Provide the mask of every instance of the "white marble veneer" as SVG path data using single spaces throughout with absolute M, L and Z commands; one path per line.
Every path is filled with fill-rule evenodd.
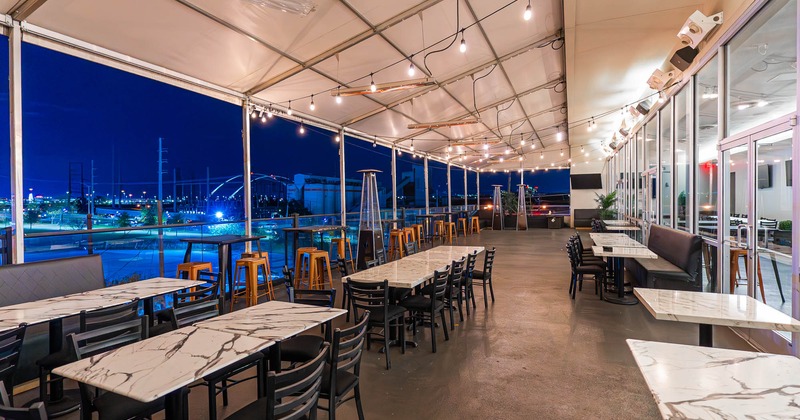
M 413 288 L 432 278 L 434 271 L 443 270 L 453 261 L 463 258 L 469 253 L 483 251 L 484 247 L 462 246 L 453 247 L 441 246 L 376 267 L 358 272 L 348 276 L 351 280 L 365 282 L 381 282 L 388 279 L 390 287 L 405 288 Z
M 346 313 L 343 309 L 323 307 L 279 301 L 270 301 L 197 323 L 197 327 L 238 334 L 272 341 L 287 339 Z
M 182 279 L 168 278 L 159 277 L 155 278 L 89 291 L 82 294 L 96 296 L 112 299 L 120 299 L 131 300 L 135 298 L 143 299 L 174 292 L 188 288 L 206 284 L 208 282 Z
M 596 234 L 590 235 L 595 245 L 600 246 L 621 246 L 636 247 L 645 248 L 645 246 L 637 241 L 630 238 L 623 234 L 600 234 Z
M 612 246 L 612 250 L 607 252 L 603 248 L 603 246 L 593 246 L 592 251 L 595 256 L 603 257 L 622 258 L 634 258 L 657 259 L 659 256 L 647 248 L 641 247 Z
M 665 419 L 779 419 L 800 418 L 800 359 L 789 356 L 627 339 L 627 343 Z
M 69 364 L 53 370 L 58 375 L 144 402 L 152 401 L 190 384 L 206 375 L 217 371 L 269 346 L 271 342 L 262 339 L 208 329 L 192 327 L 186 327 Z
M 800 321 L 793 318 L 749 296 L 727 294 L 640 288 L 635 288 L 634 293 L 655 319 L 706 324 L 800 332 Z

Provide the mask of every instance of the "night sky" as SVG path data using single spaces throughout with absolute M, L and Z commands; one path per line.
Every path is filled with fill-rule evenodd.
M 154 196 L 157 180 L 157 144 L 160 136 L 166 149 L 165 182 L 171 182 L 173 168 L 178 168 L 182 178 L 205 181 L 206 167 L 210 168 L 212 184 L 241 173 L 242 152 L 240 107 L 144 78 L 35 46 L 23 43 L 23 84 L 24 188 L 27 193 L 30 187 L 36 195 L 61 196 L 67 191 L 69 162 L 81 162 L 88 183 L 90 162 L 95 161 L 95 189 L 99 195 L 111 194 L 112 156 L 123 189 L 138 195 L 147 190 L 147 196 Z M 258 173 L 281 175 L 291 178 L 297 173 L 338 177 L 338 144 L 333 141 L 334 134 L 307 126 L 305 135 L 300 135 L 295 122 L 274 118 L 265 124 L 257 120 L 252 120 L 251 137 L 252 171 Z M 358 178 L 357 169 L 373 168 L 384 171 L 378 180 L 382 186 L 389 187 L 391 158 L 389 149 L 348 138 L 346 142 L 347 178 Z M 568 170 L 524 175 L 528 184 L 537 185 L 542 192 L 569 192 Z M 430 161 L 430 190 L 440 185 L 446 190 L 446 165 Z M 481 178 L 482 195 L 490 194 L 492 184 L 508 185 L 507 174 L 482 173 Z M 423 164 L 421 159 L 405 154 L 398 157 L 398 173 L 409 170 L 413 164 Z M 463 193 L 463 170 L 452 169 L 453 193 Z M 0 172 L 0 197 L 9 197 L 9 169 Z M 8 113 L 8 85 L 0 86 L 0 111 Z M 0 146 L 0 160 L 9 163 L 9 148 Z M 8 42 L 0 42 L 0 58 L 8 56 Z M 0 66 L 0 77 L 8 79 L 6 57 Z M 9 133 L 9 119 L 0 119 L 0 131 Z M 468 174 L 468 187 L 474 191 L 476 175 Z M 519 174 L 513 173 L 512 186 L 519 184 Z M 165 196 L 171 193 L 171 184 L 165 184 Z

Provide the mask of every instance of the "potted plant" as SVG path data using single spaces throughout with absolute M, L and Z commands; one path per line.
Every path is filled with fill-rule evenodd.
M 783 220 L 778 223 L 777 230 L 773 232 L 773 240 L 776 245 L 792 246 L 792 220 Z
M 518 209 L 518 198 L 516 193 L 509 191 L 501 191 L 501 197 L 504 213 L 504 226 L 507 228 L 512 228 L 516 226 L 516 217 Z
M 599 194 L 595 193 L 598 212 L 600 219 L 605 220 L 615 219 L 617 215 L 617 212 L 614 208 L 616 204 L 617 198 L 617 190 L 607 194 Z

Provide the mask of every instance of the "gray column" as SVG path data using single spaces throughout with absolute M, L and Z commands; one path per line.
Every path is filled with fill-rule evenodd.
M 425 203 L 425 214 L 430 214 L 429 203 L 429 187 L 428 172 L 429 174 L 428 165 L 428 158 L 426 154 L 423 161 L 424 165 L 424 181 Z M 797 166 L 800 167 L 800 165 Z
M 448 159 L 447 166 L 447 191 L 448 197 L 447 202 L 448 208 L 448 212 L 452 212 L 451 190 L 451 164 L 449 160 Z
M 396 150 L 394 146 L 391 149 L 392 158 L 391 159 L 391 168 L 392 190 L 392 218 L 397 220 L 397 182 L 396 159 Z
M 250 131 L 249 104 L 249 100 L 244 100 L 242 107 L 242 133 L 243 155 L 243 200 L 245 224 L 245 235 L 248 236 L 252 235 L 251 190 L 251 168 L 250 145 Z M 246 251 L 251 252 L 250 242 L 246 242 Z
M 346 205 L 346 170 L 345 149 L 344 130 L 340 129 L 338 133 L 339 137 L 339 165 L 340 187 L 340 209 L 341 225 L 346 225 L 346 214 L 347 210 Z M 342 230 L 342 237 L 345 237 L 345 232 Z
M 10 124 L 10 176 L 11 198 L 11 226 L 13 230 L 13 263 L 24 263 L 24 258 L 23 183 L 23 160 L 22 156 L 23 148 L 22 116 L 21 51 L 21 31 L 19 22 L 14 21 L 13 26 L 9 32 L 9 102 Z

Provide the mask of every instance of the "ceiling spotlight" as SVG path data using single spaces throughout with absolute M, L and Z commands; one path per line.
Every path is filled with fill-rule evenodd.
M 523 17 L 525 21 L 529 21 L 532 17 L 533 12 L 532 11 L 532 7 L 530 1 L 531 0 L 529 0 L 528 4 L 524 12 Z
M 415 75 L 416 71 L 415 67 L 412 60 L 413 60 L 413 54 L 409 59 L 410 63 L 408 71 L 408 75 L 411 77 L 413 77 Z
M 370 73 L 370 89 L 373 93 L 377 91 L 377 87 L 375 83 L 374 82 L 373 75 L 374 74 Z
M 335 101 L 337 104 L 341 104 L 342 103 L 342 99 L 340 91 L 341 87 L 340 85 L 337 89 L 337 92 L 335 97 Z
M 299 128 L 299 132 L 300 134 L 304 134 L 305 132 L 304 124 L 301 121 Z
M 557 127 L 556 140 L 559 142 L 563 140 L 563 133 L 560 128 L 560 126 Z
M 289 100 L 288 104 L 287 115 L 291 116 L 293 113 L 291 104 L 291 100 Z
M 464 29 L 462 29 L 461 32 L 461 38 L 460 45 L 459 49 L 461 53 L 465 53 L 467 48 L 466 43 L 464 37 Z
M 312 111 L 316 110 L 315 109 L 314 95 L 312 93 L 310 102 L 309 107 L 309 109 Z

